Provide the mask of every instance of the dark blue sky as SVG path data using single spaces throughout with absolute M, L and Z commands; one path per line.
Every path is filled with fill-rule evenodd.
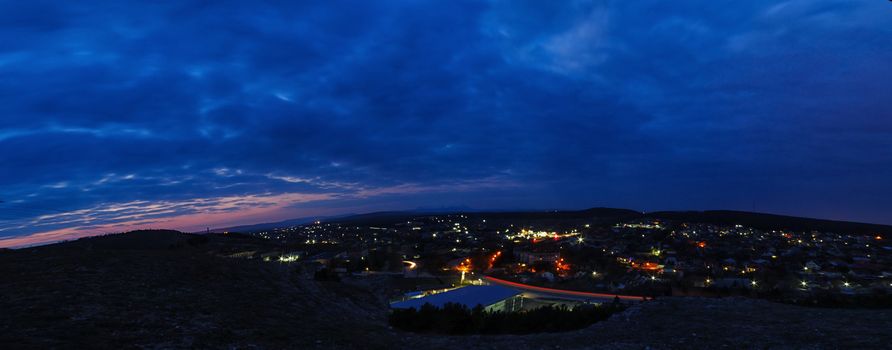
M 169 4 L 75 1 L 8 1 L 0 3 L 0 201 L 0 246 L 19 245 L 138 227 L 166 227 L 189 230 L 317 215 L 461 205 L 480 209 L 626 207 L 642 210 L 679 209 L 742 209 L 892 224 L 892 4 L 880 0 L 654 1 L 331 1 L 275 4 L 263 2 L 173 2 Z

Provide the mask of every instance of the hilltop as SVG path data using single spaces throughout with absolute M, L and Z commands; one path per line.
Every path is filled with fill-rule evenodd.
M 170 231 L 140 231 L 10 251 L 0 254 L 0 335 L 0 343 L 10 348 L 116 348 L 127 347 L 162 348 L 376 348 L 380 349 L 459 348 L 515 349 L 530 348 L 655 348 L 688 347 L 709 348 L 728 346 L 736 348 L 793 347 L 880 347 L 892 340 L 887 331 L 892 325 L 890 310 L 813 309 L 746 299 L 667 298 L 635 306 L 605 322 L 574 332 L 520 336 L 460 337 L 418 335 L 391 330 L 386 324 L 387 303 L 372 283 L 361 281 L 317 282 L 295 265 L 223 257 L 232 250 L 269 248 L 264 240 L 238 235 L 193 235 Z
M 503 211 L 441 212 L 395 211 L 369 213 L 329 219 L 324 221 L 331 223 L 356 223 L 386 225 L 398 223 L 420 217 L 443 215 L 462 215 L 474 218 L 483 218 L 495 221 L 502 220 L 516 222 L 531 222 L 542 221 L 565 222 L 580 220 L 626 220 L 640 217 L 642 213 L 627 209 L 605 208 L 591 208 L 586 210 L 570 211 Z
M 646 215 L 657 218 L 676 221 L 733 225 L 739 224 L 744 226 L 767 230 L 820 231 L 847 234 L 858 234 L 871 235 L 892 233 L 892 226 L 887 225 L 851 222 L 789 216 L 772 214 L 725 210 L 712 210 L 710 211 L 667 211 L 647 213 Z
M 892 234 L 892 226 L 887 225 L 830 220 L 751 212 L 726 210 L 690 211 L 659 211 L 646 213 L 630 209 L 597 207 L 581 210 L 516 211 L 391 211 L 322 218 L 302 218 L 270 223 L 234 227 L 215 231 L 248 232 L 305 224 L 317 220 L 329 223 L 379 225 L 388 225 L 427 216 L 444 215 L 464 215 L 469 217 L 525 223 L 547 223 L 583 221 L 606 223 L 640 219 L 654 219 L 696 223 L 708 223 L 726 225 L 740 225 L 765 230 L 819 231 L 861 235 Z

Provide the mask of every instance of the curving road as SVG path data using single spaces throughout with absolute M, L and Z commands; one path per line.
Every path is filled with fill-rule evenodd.
M 484 276 L 485 280 L 491 283 L 513 288 L 533 293 L 567 297 L 574 299 L 601 299 L 612 300 L 616 297 L 622 300 L 633 301 L 642 301 L 646 299 L 641 296 L 619 295 L 614 294 L 596 293 L 576 291 L 558 289 L 542 287 L 519 283 L 488 276 Z

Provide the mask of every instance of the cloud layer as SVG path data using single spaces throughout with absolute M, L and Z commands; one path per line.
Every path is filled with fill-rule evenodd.
M 148 4 L 113 2 L 9 2 L 0 4 L 0 83 L 0 201 L 0 246 L 19 245 L 138 227 L 169 227 L 188 230 L 293 217 L 403 208 L 462 205 L 478 208 L 567 208 L 599 205 L 632 207 L 644 210 L 722 208 L 767 211 L 832 218 L 890 223 L 892 179 L 892 64 L 892 8 L 883 1 L 815 0 L 671 3 L 656 1 L 531 1 L 367 2 L 343 1 L 280 5 L 236 2 Z

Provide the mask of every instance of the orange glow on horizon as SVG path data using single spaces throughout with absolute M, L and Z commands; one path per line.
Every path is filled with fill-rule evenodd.
M 156 219 L 146 217 L 152 213 L 130 213 L 115 218 L 124 220 L 118 222 L 92 226 L 86 228 L 78 226 L 34 233 L 24 236 L 0 239 L 0 248 L 16 248 L 41 245 L 99 235 L 145 229 L 168 229 L 186 232 L 201 232 L 207 227 L 218 228 L 251 223 L 279 220 L 284 217 L 306 214 L 296 214 L 287 208 L 289 204 L 327 199 L 329 195 L 321 194 L 304 195 L 294 193 L 270 196 L 238 196 L 217 198 L 213 205 L 203 205 L 209 200 L 197 199 L 181 202 L 158 203 L 138 202 L 122 203 L 90 209 L 85 209 L 64 213 L 47 215 L 46 217 L 73 216 L 82 216 L 92 211 L 115 212 L 125 208 L 140 206 L 150 209 L 186 204 L 199 206 L 205 212 L 176 215 Z M 232 211 L 245 201 L 257 204 L 237 211 Z

